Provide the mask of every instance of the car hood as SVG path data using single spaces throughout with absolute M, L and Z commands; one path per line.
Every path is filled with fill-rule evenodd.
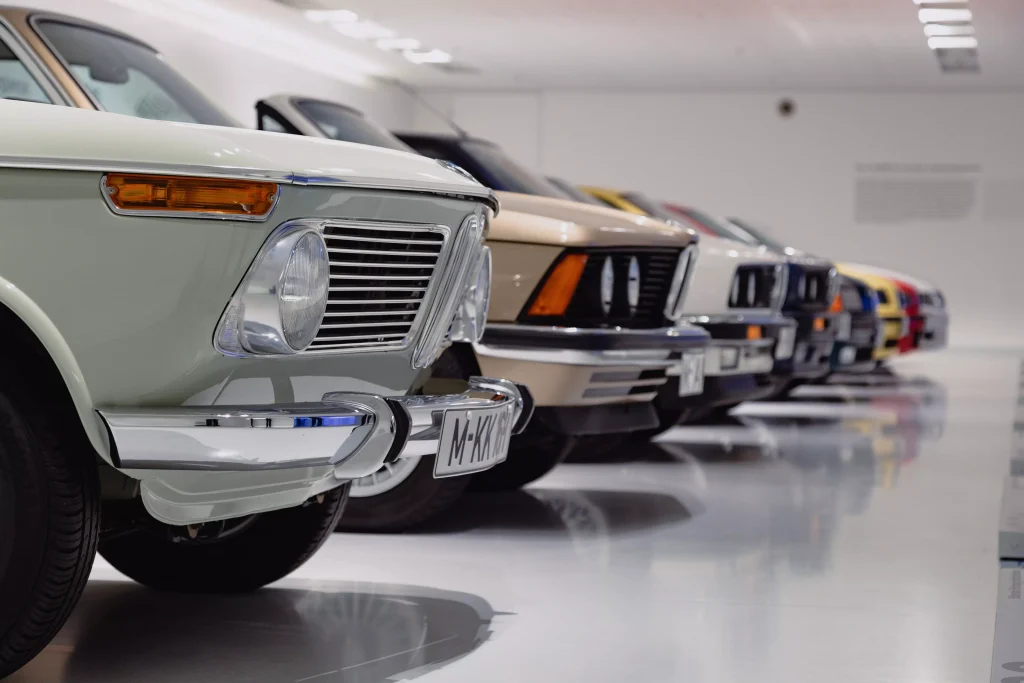
M 492 223 L 489 239 L 497 241 L 523 242 L 564 246 L 650 246 L 681 247 L 696 241 L 696 233 L 692 230 L 674 226 L 649 218 L 611 209 L 566 200 L 498 191 L 498 197 L 504 210 Z
M 751 262 L 764 263 L 783 263 L 794 260 L 793 257 L 788 257 L 763 246 L 752 246 L 739 241 L 712 236 L 700 236 L 700 258 L 703 259 L 707 256 L 712 255 L 719 257 L 731 259 L 738 265 Z
M 483 198 L 494 204 L 493 193 L 479 183 L 431 159 L 415 154 L 331 140 L 243 129 L 149 120 L 135 117 L 45 104 L 0 101 L 0 117 L 5 121 L 0 136 L 0 167 L 61 168 L 79 170 L 174 173 L 260 179 L 292 184 L 373 187 L 432 192 Z

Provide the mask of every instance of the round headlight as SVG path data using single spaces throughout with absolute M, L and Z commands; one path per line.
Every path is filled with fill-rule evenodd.
M 612 306 L 614 290 L 614 271 L 612 257 L 606 257 L 602 268 L 600 284 L 600 291 L 602 308 L 605 315 L 609 314 Z
M 450 337 L 451 341 L 476 343 L 481 340 L 485 328 L 489 306 L 491 282 L 491 253 L 489 247 L 482 247 L 481 263 L 475 279 L 465 293 L 459 307 L 457 315 L 452 325 Z
M 299 351 L 307 347 L 315 337 L 326 310 L 328 294 L 330 265 L 327 250 L 322 238 L 318 233 L 306 232 L 293 246 L 287 263 L 281 275 L 278 296 L 283 335 L 287 344 L 294 350 Z

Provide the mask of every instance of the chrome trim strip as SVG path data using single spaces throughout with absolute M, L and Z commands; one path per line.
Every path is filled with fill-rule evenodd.
M 110 211 L 117 215 L 132 217 L 151 217 L 205 219 L 236 221 L 263 222 L 268 219 L 279 202 L 281 191 L 281 184 L 275 184 L 276 188 L 270 207 L 264 214 L 256 215 L 223 214 L 212 212 L 201 212 L 158 210 L 143 210 L 123 209 L 114 205 L 111 195 L 113 188 L 106 184 L 108 174 L 103 174 L 100 179 L 99 185 L 102 198 Z
M 699 255 L 699 248 L 698 243 L 696 239 L 684 247 L 679 256 L 663 312 L 666 318 L 674 322 L 679 320 L 682 316 L 687 292 Z
M 97 411 L 108 426 L 119 457 L 119 468 L 133 470 L 177 470 L 223 472 L 248 472 L 315 467 L 333 467 L 338 478 L 361 476 L 361 470 L 374 464 L 379 467 L 398 436 L 391 408 L 383 399 L 370 394 L 334 394 L 331 402 L 288 405 L 252 406 L 145 408 L 105 407 Z
M 8 22 L 6 18 L 0 16 L 0 42 L 4 43 L 28 72 L 31 78 L 50 99 L 49 105 L 68 106 L 72 104 L 70 98 L 52 75 L 37 53 L 27 42 L 18 30 Z
M 506 437 L 510 437 L 525 407 L 524 398 L 516 385 L 511 381 L 474 376 L 468 379 L 469 388 L 460 394 L 398 397 L 390 400 L 401 405 L 408 412 L 411 422 L 410 435 L 404 447 L 398 454 L 397 458 L 409 458 L 435 455 L 438 450 L 445 413 L 450 410 L 465 411 L 486 410 L 512 405 L 513 414 L 508 426 Z M 350 394 L 324 394 L 323 401 L 330 404 L 337 395 L 344 402 Z
M 673 354 L 669 351 L 643 349 L 629 350 L 583 350 L 561 349 L 535 349 L 497 346 L 478 343 L 473 345 L 474 350 L 478 355 L 491 358 L 518 360 L 522 361 L 579 366 L 616 366 L 659 369 L 670 367 L 678 361 L 669 357 Z
M 398 182 L 387 178 L 377 179 L 334 176 L 306 176 L 290 172 L 223 166 L 82 159 L 31 157 L 0 155 L 0 168 L 16 168 L 20 169 L 173 175 L 224 179 L 257 180 L 292 185 L 414 192 L 460 198 L 470 198 L 487 203 L 493 211 L 498 212 L 499 202 L 493 191 L 482 186 L 478 188 L 441 182 Z
M 761 313 L 751 308 L 751 312 L 738 310 L 733 313 L 708 315 L 695 315 L 684 318 L 685 322 L 698 325 L 729 324 L 739 324 L 786 327 L 797 327 L 797 322 L 785 316 Z

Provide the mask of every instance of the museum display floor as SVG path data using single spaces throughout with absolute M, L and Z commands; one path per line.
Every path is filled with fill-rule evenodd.
M 42 655 L 10 680 L 18 683 L 274 681 L 284 683 L 361 681 L 511 682 L 628 681 L 977 683 L 989 677 L 996 605 L 997 539 L 1002 484 L 1015 443 L 1013 430 L 1021 362 L 1019 353 L 948 351 L 895 362 L 895 377 L 801 389 L 792 400 L 742 406 L 726 424 L 672 429 L 657 446 L 632 445 L 613 462 L 565 464 L 524 492 L 467 499 L 427 530 L 399 536 L 335 534 L 312 561 L 274 587 L 244 596 L 182 596 L 154 592 L 130 583 L 99 559 L 82 601 L 66 627 Z

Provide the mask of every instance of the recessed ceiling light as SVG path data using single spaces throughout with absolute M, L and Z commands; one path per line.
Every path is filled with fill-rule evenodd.
M 422 45 L 420 41 L 412 38 L 383 38 L 376 41 L 376 46 L 381 49 L 386 50 L 418 50 Z
M 307 10 L 304 14 L 308 20 L 320 23 L 344 23 L 357 21 L 358 17 L 355 13 L 347 10 Z
M 928 37 L 939 36 L 965 36 L 974 35 L 975 31 L 974 26 L 969 24 L 924 24 L 924 32 Z
M 405 50 L 402 55 L 408 60 L 416 64 L 440 64 L 452 62 L 452 57 L 450 54 L 437 49 L 427 51 Z
M 973 17 L 971 10 L 964 8 L 923 8 L 919 10 L 919 20 L 923 23 L 962 22 L 970 22 Z
M 337 31 L 349 37 L 361 40 L 370 40 L 392 38 L 396 35 L 394 31 L 374 22 L 368 21 L 357 21 L 355 22 L 348 22 L 334 23 L 333 26 Z
M 977 48 L 978 42 L 976 38 L 972 36 L 937 36 L 928 38 L 928 44 L 930 48 L 934 50 L 941 49 L 972 49 Z

